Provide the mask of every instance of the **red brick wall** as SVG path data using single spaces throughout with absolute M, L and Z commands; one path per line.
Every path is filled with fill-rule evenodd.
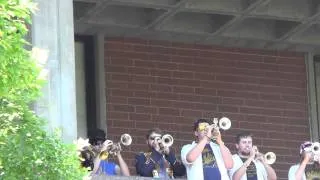
M 261 152 L 274 151 L 277 156 L 277 162 L 274 166 L 280 178 L 286 179 L 289 166 L 298 161 L 298 147 L 301 142 L 309 138 L 309 130 L 307 116 L 306 68 L 303 54 L 245 49 L 237 49 L 198 45 L 190 45 L 166 42 L 131 39 L 113 38 L 106 39 L 105 48 L 106 89 L 107 99 L 107 130 L 109 138 L 117 139 L 123 133 L 130 133 L 134 138 L 133 145 L 125 149 L 124 155 L 130 166 L 131 172 L 135 173 L 134 167 L 134 153 L 146 150 L 145 134 L 148 129 L 158 127 L 173 135 L 175 140 L 174 145 L 175 150 L 178 155 L 182 145 L 189 143 L 193 140 L 192 125 L 195 119 L 213 114 L 217 117 L 228 116 L 232 121 L 232 128 L 223 133 L 223 139 L 234 153 L 234 136 L 241 130 L 250 130 L 254 135 L 254 144 L 260 147 Z

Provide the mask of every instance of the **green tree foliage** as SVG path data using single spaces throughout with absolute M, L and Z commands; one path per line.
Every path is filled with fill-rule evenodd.
M 42 68 L 31 57 L 31 52 L 24 48 L 29 45 L 25 40 L 28 31 L 27 25 L 31 20 L 31 13 L 35 9 L 35 5 L 29 0 L 0 0 L 0 179 L 14 180 L 19 179 L 81 179 L 86 171 L 80 167 L 79 161 L 74 144 L 64 144 L 58 134 L 48 134 L 44 129 L 45 123 L 30 110 L 30 104 L 40 95 L 40 91 L 44 81 L 38 77 Z

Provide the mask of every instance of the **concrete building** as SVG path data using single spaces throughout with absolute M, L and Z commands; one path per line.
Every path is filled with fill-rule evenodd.
M 33 17 L 32 34 L 32 41 L 35 46 L 46 48 L 50 50 L 48 65 L 49 73 L 48 83 L 44 90 L 44 96 L 37 104 L 37 112 L 49 120 L 49 128 L 62 127 L 65 140 L 69 142 L 79 136 L 85 136 L 88 128 L 99 127 L 105 129 L 109 138 L 115 140 L 124 132 L 133 135 L 133 145 L 125 149 L 124 156 L 132 166 L 134 162 L 134 154 L 145 149 L 144 134 L 152 127 L 160 127 L 175 137 L 174 149 L 179 154 L 181 146 L 192 141 L 192 124 L 195 119 L 201 117 L 217 117 L 228 116 L 232 121 L 232 128 L 223 134 L 226 143 L 233 150 L 234 136 L 238 131 L 248 130 L 254 133 L 256 145 L 264 152 L 271 151 L 277 153 L 277 162 L 273 165 L 280 179 L 286 179 L 289 166 L 298 161 L 298 145 L 305 140 L 319 141 L 319 101 L 320 65 L 318 56 L 320 41 L 319 21 L 320 17 L 320 1 L 312 0 L 73 0 L 37 0 L 40 11 Z

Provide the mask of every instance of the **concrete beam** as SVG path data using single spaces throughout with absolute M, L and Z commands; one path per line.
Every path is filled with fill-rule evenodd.
M 289 39 L 295 35 L 304 31 L 308 28 L 313 24 L 317 23 L 318 20 L 320 16 L 320 12 L 319 8 L 320 6 L 319 1 L 311 1 L 313 2 L 309 5 L 313 7 L 312 8 L 313 15 L 309 17 L 304 19 L 301 24 L 300 24 L 282 36 L 277 40 L 280 42 Z
M 111 0 L 99 0 L 101 1 L 97 1 L 95 6 L 88 11 L 84 16 L 78 19 L 75 23 L 76 23 L 80 22 L 78 23 L 89 21 L 89 20 L 94 18 L 97 14 L 101 13 L 111 2 Z
M 165 23 L 178 12 L 182 9 L 182 8 L 189 0 L 181 0 L 181 1 L 171 8 L 166 12 L 161 15 L 152 22 L 145 27 L 143 28 L 146 29 L 158 29 L 161 25 Z
M 205 41 L 209 38 L 220 35 L 225 31 L 230 28 L 233 27 L 238 24 L 246 18 L 250 13 L 251 12 L 258 8 L 259 7 L 267 4 L 272 0 L 257 0 L 257 1 L 253 3 L 250 5 L 245 9 L 238 15 L 234 18 L 222 26 L 214 32 L 208 36 L 205 40 Z M 243 4 L 244 2 L 246 0 L 243 0 Z

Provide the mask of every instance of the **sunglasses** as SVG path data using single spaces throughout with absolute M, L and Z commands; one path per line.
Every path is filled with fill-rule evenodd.
M 202 123 L 200 124 L 199 125 L 197 129 L 200 131 L 203 131 L 207 128 L 208 124 L 206 123 Z

